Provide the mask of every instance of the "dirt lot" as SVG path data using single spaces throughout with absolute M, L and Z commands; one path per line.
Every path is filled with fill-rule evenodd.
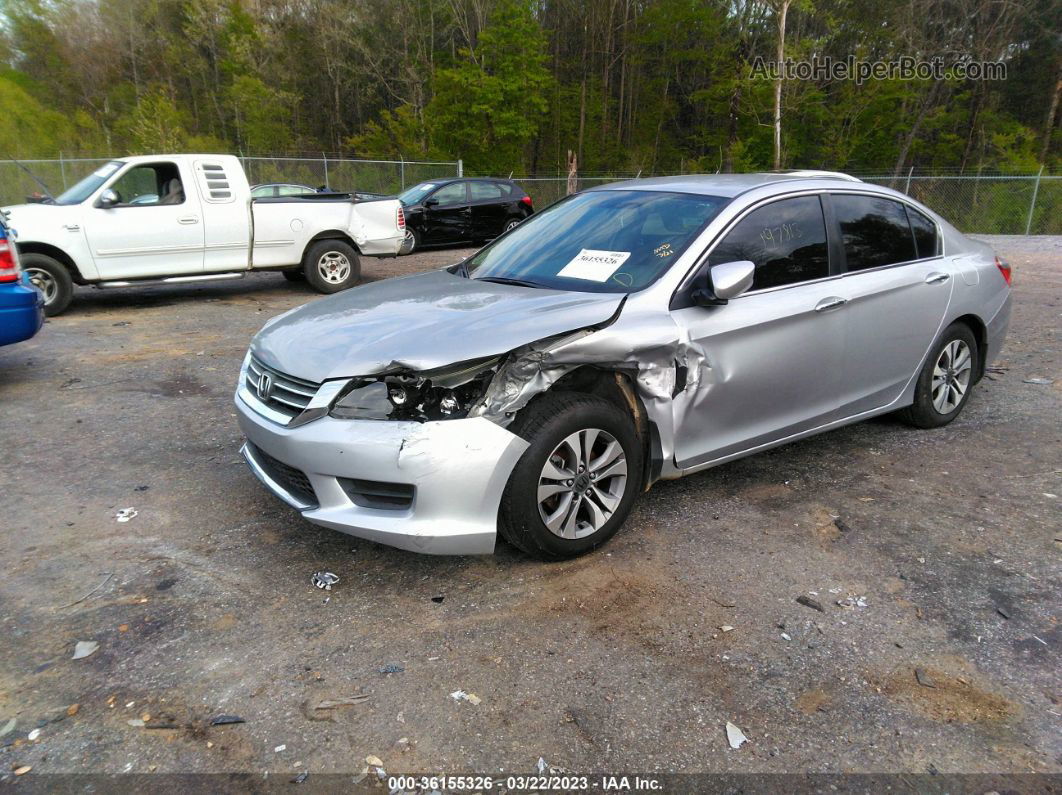
M 1007 347 L 959 420 L 941 431 L 915 431 L 886 417 L 654 487 L 607 549 L 573 562 L 543 565 L 502 547 L 493 558 L 430 558 L 385 548 L 308 524 L 263 489 L 240 460 L 231 391 L 248 339 L 269 317 L 318 296 L 273 274 L 206 286 L 80 292 L 71 310 L 27 343 L 0 349 L 0 463 L 6 538 L 0 549 L 0 781 L 27 765 L 21 784 L 51 772 L 266 772 L 285 782 L 301 772 L 356 774 L 376 755 L 389 772 L 532 773 L 540 756 L 553 766 L 586 772 L 1062 772 L 1059 555 L 1062 550 L 1062 377 L 1058 333 L 1062 301 L 1062 239 L 999 238 L 995 245 L 1016 267 L 1016 310 Z M 371 280 L 454 262 L 457 252 L 438 252 L 366 264 Z M 330 595 L 310 586 L 311 573 L 323 568 L 343 578 Z M 723 729 L 731 720 L 750 742 L 731 751 Z M 321 701 L 366 695 L 355 705 L 315 710 Z M 100 644 L 91 657 L 71 659 L 78 640 Z M 242 724 L 209 726 L 218 714 L 239 715 Z M 116 522 L 116 511 L 131 506 L 139 512 L 129 523 Z M 457 689 L 478 695 L 478 705 L 450 697 Z M 813 593 L 824 613 L 794 602 Z M 836 605 L 847 597 L 865 597 L 865 607 Z

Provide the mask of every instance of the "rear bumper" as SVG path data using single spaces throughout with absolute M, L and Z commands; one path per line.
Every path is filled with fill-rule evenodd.
M 359 245 L 361 253 L 368 256 L 387 257 L 397 256 L 405 240 L 405 235 L 403 230 L 397 237 L 371 240 L 367 240 Z
M 42 327 L 44 320 L 44 298 L 40 291 L 24 278 L 21 282 L 0 284 L 0 345 L 7 345 L 26 340 L 34 336 Z
M 260 416 L 237 394 L 238 422 L 248 441 L 241 451 L 256 477 L 275 495 L 300 512 L 310 522 L 373 541 L 408 550 L 430 554 L 490 554 L 495 547 L 499 501 L 512 470 L 528 442 L 483 418 L 420 423 L 410 422 L 341 420 L 325 417 L 291 429 Z M 372 482 L 411 495 L 386 508 L 367 506 L 351 483 Z
M 1012 308 L 1012 299 L 1011 290 L 1007 289 L 1005 297 L 996 313 L 986 324 L 987 351 L 984 361 L 987 367 L 1000 355 L 1009 325 Z

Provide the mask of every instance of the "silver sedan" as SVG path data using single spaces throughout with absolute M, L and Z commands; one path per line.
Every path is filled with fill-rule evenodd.
M 549 559 L 577 556 L 605 542 L 622 526 L 638 494 L 660 479 L 674 478 L 890 411 L 917 428 L 942 427 L 956 417 L 1002 344 L 1010 316 L 1010 269 L 989 248 L 962 235 L 943 218 L 903 194 L 837 174 L 797 173 L 676 177 L 616 183 L 567 197 L 449 269 L 365 285 L 303 306 L 269 321 L 253 340 L 239 376 L 236 398 L 246 461 L 266 487 L 314 523 L 401 548 L 435 554 L 490 553 L 499 536 L 530 554 Z

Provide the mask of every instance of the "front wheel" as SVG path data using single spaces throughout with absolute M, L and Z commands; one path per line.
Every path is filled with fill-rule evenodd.
M 503 538 L 526 553 L 547 561 L 578 556 L 606 542 L 623 525 L 642 486 L 642 448 L 630 417 L 613 404 L 594 396 L 575 393 L 545 394 L 522 411 L 510 429 L 531 443 L 512 472 L 501 502 L 498 527 Z
M 913 404 L 897 413 L 899 418 L 911 425 L 921 428 L 933 428 L 948 424 L 961 412 L 969 397 L 978 360 L 978 344 L 972 332 L 965 324 L 957 323 L 947 327 L 927 358 L 917 381 Z
M 53 258 L 42 254 L 28 253 L 20 256 L 21 267 L 29 279 L 43 294 L 45 304 L 44 308 L 46 316 L 55 316 L 63 312 L 69 305 L 73 296 L 73 281 L 69 272 L 65 266 Z
M 360 263 L 358 255 L 354 248 L 344 241 L 335 239 L 329 239 L 316 242 L 308 248 L 304 256 L 303 269 L 307 280 L 313 288 L 319 292 L 328 294 L 335 293 L 355 285 L 360 280 Z

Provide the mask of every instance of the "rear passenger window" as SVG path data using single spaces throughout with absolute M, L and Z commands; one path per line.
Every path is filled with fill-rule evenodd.
M 828 252 L 824 219 L 820 201 L 815 195 L 777 201 L 753 211 L 735 226 L 716 247 L 709 256 L 709 264 L 714 265 L 741 260 L 752 261 L 756 267 L 752 290 L 782 286 L 829 276 Z
M 831 200 L 841 230 L 848 271 L 856 271 L 910 261 L 917 259 L 914 240 L 904 206 L 899 202 L 878 197 L 843 194 L 833 194 Z
M 919 259 L 931 258 L 937 256 L 939 252 L 937 230 L 936 224 L 922 213 L 910 207 L 905 206 L 916 244 L 917 255 Z
M 471 201 L 495 200 L 501 198 L 503 194 L 500 184 L 489 182 L 470 182 Z

